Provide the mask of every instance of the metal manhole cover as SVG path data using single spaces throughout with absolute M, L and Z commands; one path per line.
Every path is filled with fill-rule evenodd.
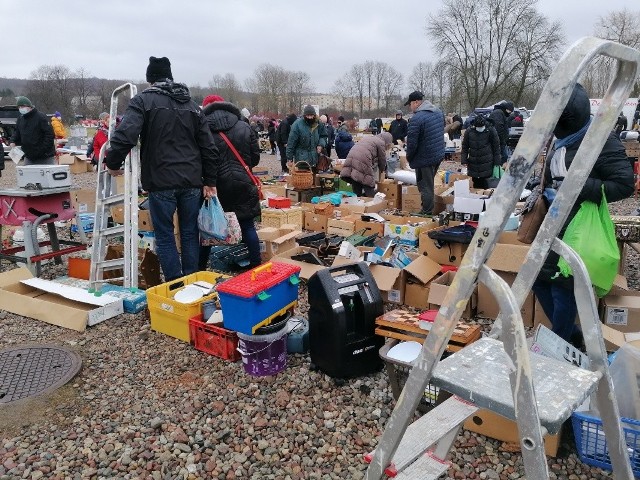
M 56 346 L 42 346 L 22 347 L 0 350 L 0 404 L 4 404 L 41 394 L 59 388 L 73 378 L 81 368 L 81 358 L 75 352 Z

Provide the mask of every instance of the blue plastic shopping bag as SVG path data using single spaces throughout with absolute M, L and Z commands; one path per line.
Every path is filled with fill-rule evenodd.
M 215 196 L 208 200 L 205 200 L 200 210 L 198 217 L 198 225 L 202 238 L 207 239 L 226 240 L 229 235 L 229 228 L 227 219 L 218 198 Z

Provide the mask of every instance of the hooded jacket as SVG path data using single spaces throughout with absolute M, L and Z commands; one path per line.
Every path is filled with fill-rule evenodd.
M 55 138 L 64 138 L 66 134 L 62 122 L 60 118 L 54 116 L 54 117 L 51 118 L 51 122 L 54 133 Z
M 504 109 L 504 104 L 498 104 L 490 114 L 488 118 L 492 122 L 495 129 L 498 135 L 501 147 L 506 146 L 508 138 L 509 133 L 509 129 L 507 121 L 507 115 Z
M 346 159 L 349 152 L 354 145 L 353 139 L 351 134 L 346 129 L 338 129 L 335 140 L 335 150 L 337 155 L 339 159 Z
M 44 160 L 53 157 L 55 153 L 53 129 L 47 116 L 34 108 L 26 114 L 19 116 L 16 122 L 16 128 L 10 141 L 20 146 L 25 154 L 26 158 L 37 164 L 39 160 Z
M 316 165 L 318 160 L 317 146 L 326 147 L 327 141 L 327 136 L 326 129 L 323 128 L 316 116 L 311 126 L 306 123 L 304 117 L 299 118 L 293 124 L 288 139 L 286 150 L 286 158 L 295 162 L 305 161 L 312 167 Z
M 591 201 L 600 205 L 602 198 L 602 186 L 604 186 L 606 199 L 608 203 L 619 201 L 630 196 L 634 190 L 634 184 L 632 167 L 626 156 L 625 148 L 615 134 L 611 133 L 607 139 L 561 231 L 557 237 L 562 238 L 567 227 L 578 211 L 583 201 Z M 588 122 L 590 115 L 590 104 L 587 93 L 581 85 L 577 84 L 567 106 L 561 116 L 553 132 L 560 138 L 564 138 L 579 131 Z M 564 277 L 560 275 L 553 279 L 558 269 L 558 255 L 552 251 L 548 256 L 539 274 L 538 280 L 559 282 L 568 289 L 573 287 L 573 277 Z M 565 165 L 568 170 L 582 141 L 580 140 L 567 146 L 565 154 Z M 545 186 L 551 186 L 553 181 L 560 180 L 552 178 L 550 165 L 556 149 L 555 146 L 546 158 L 545 165 Z
M 417 108 L 408 125 L 406 155 L 408 161 L 411 167 L 415 169 L 430 166 L 439 165 L 443 160 L 445 153 L 444 128 L 444 117 L 443 112 L 426 100 Z
M 218 153 L 204 115 L 191 99 L 188 88 L 182 84 L 170 82 L 162 82 L 153 85 L 131 99 L 120 124 L 113 134 L 106 157 L 107 168 L 116 170 L 121 168 L 129 151 L 137 144 L 139 137 L 141 145 L 141 182 L 144 189 L 150 191 L 191 188 L 216 185 L 216 165 L 218 161 Z
M 487 126 L 483 132 L 477 131 L 475 127 L 467 130 L 462 142 L 461 157 L 461 163 L 468 166 L 468 175 L 474 178 L 490 178 L 493 174 L 493 167 L 502 164 L 500 152 L 500 147 L 498 135 L 493 127 Z
M 373 136 L 368 136 L 359 141 L 349 152 L 342 169 L 340 176 L 347 181 L 354 181 L 369 187 L 375 187 L 376 183 L 378 179 L 374 173 L 377 165 L 377 172 L 382 172 L 386 167 L 386 147 L 392 143 L 392 135 L 387 132 L 383 132 L 379 135 Z
M 215 102 L 206 106 L 203 111 L 206 117 L 207 124 L 213 135 L 214 141 L 219 154 L 219 161 L 217 165 L 217 195 L 225 212 L 234 212 L 239 220 L 254 218 L 260 214 L 260 208 L 258 191 L 245 169 L 220 135 L 221 132 L 225 134 L 241 156 L 248 167 L 253 168 L 259 163 L 260 153 L 257 136 L 250 126 L 241 120 L 240 110 L 233 104 L 226 102 Z
M 278 127 L 276 133 L 276 141 L 278 144 L 285 145 L 287 144 L 289 135 L 290 133 L 291 127 L 297 118 L 295 114 L 291 114 L 286 117 L 286 119 L 281 122 Z

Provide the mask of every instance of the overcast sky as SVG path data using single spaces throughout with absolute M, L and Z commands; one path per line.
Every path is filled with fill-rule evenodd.
M 318 92 L 329 92 L 335 80 L 355 64 L 370 60 L 387 62 L 407 77 L 418 61 L 434 61 L 425 32 L 427 15 L 442 8 L 439 0 L 354 1 L 314 0 L 182 0 L 2 0 L 2 35 L 4 45 L 0 73 L 2 77 L 27 78 L 40 65 L 64 64 L 74 70 L 83 66 L 92 75 L 103 78 L 143 80 L 149 56 L 167 56 L 171 60 L 174 79 L 192 85 L 206 86 L 213 74 L 234 73 L 241 83 L 248 78 L 259 63 L 270 63 L 291 70 L 302 70 L 310 75 Z M 539 0 L 537 9 L 552 20 L 562 20 L 569 43 L 591 34 L 598 17 L 633 4 L 636 0 L 630 2 L 598 0 Z

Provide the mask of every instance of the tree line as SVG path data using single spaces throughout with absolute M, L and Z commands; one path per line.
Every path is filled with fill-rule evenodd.
M 419 61 L 406 77 L 388 63 L 369 59 L 353 65 L 335 81 L 329 93 L 335 97 L 335 104 L 328 112 L 354 116 L 380 116 L 393 114 L 409 90 L 420 90 L 432 101 L 448 112 L 465 113 L 476 107 L 491 105 L 502 99 L 510 99 L 517 105 L 534 106 L 547 78 L 565 47 L 563 28 L 559 22 L 552 22 L 536 9 L 537 0 L 443 0 L 443 7 L 426 18 L 425 34 L 439 57 L 435 62 Z M 208 93 L 215 92 L 231 102 L 249 108 L 252 113 L 283 116 L 290 112 L 299 112 L 303 104 L 315 88 L 308 73 L 301 71 L 291 71 L 277 65 L 262 63 L 245 82 L 240 82 L 233 73 L 214 73 L 207 87 L 190 86 L 194 100 L 199 103 Z M 42 110 L 48 112 L 59 111 L 68 117 L 76 114 L 94 118 L 101 112 L 109 109 L 111 91 L 125 81 L 94 78 L 85 68 L 73 70 L 64 65 L 43 65 L 32 72 L 21 94 L 25 94 Z M 640 49 L 640 13 L 623 9 L 598 18 L 593 34 Z M 616 67 L 614 60 L 603 57 L 579 79 L 594 98 L 604 94 Z M 8 94 L 11 90 L 5 87 L 0 93 L 5 104 L 13 100 Z M 631 95 L 640 96 L 640 81 Z

